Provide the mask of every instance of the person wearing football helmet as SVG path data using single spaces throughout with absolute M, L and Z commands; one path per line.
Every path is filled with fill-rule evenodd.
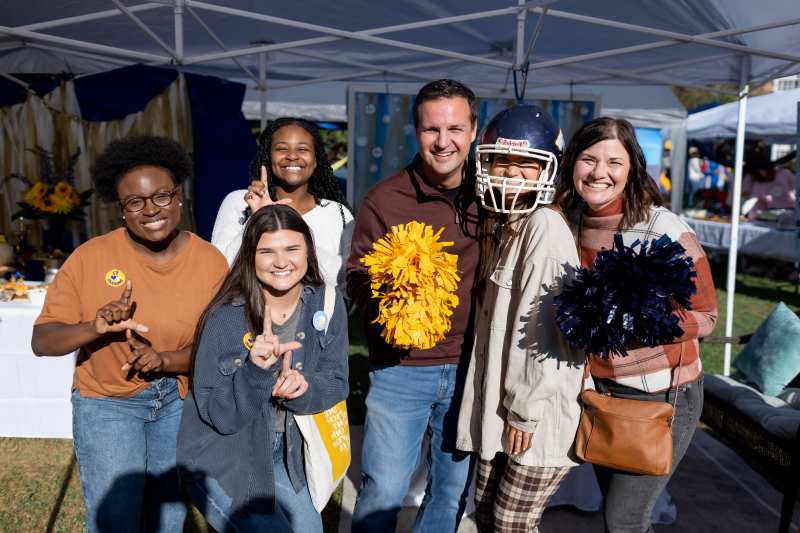
M 562 213 L 551 206 L 555 189 L 554 182 L 563 141 L 558 127 L 545 111 L 534 105 L 520 105 L 502 111 L 489 121 L 476 148 L 477 170 L 476 194 L 488 212 L 497 213 L 489 253 L 483 254 L 481 271 L 486 273 L 476 309 L 475 339 L 459 415 L 457 448 L 479 454 L 475 498 L 478 531 L 537 531 L 544 508 L 575 461 L 573 443 L 580 414 L 578 399 L 583 371 L 584 353 L 569 346 L 555 324 L 554 297 L 579 261 L 575 240 Z
M 563 145 L 563 137 L 558 126 L 543 109 L 534 105 L 520 105 L 502 111 L 493 117 L 484 129 L 476 150 L 476 164 L 477 168 L 476 193 L 485 208 L 495 213 L 514 214 L 528 214 L 539 206 L 551 203 L 555 192 L 555 179 Z

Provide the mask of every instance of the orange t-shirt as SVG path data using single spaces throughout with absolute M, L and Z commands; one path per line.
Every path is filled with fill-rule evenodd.
M 189 241 L 174 259 L 166 263 L 153 263 L 135 250 L 124 227 L 87 241 L 72 253 L 59 271 L 52 285 L 47 291 L 44 305 L 35 325 L 53 322 L 73 324 L 94 320 L 98 309 L 110 302 L 120 298 L 127 280 L 132 280 L 132 300 L 135 304 L 134 319 L 149 327 L 149 333 L 139 334 L 148 340 L 157 352 L 178 350 L 191 345 L 200 315 L 217 291 L 227 272 L 227 264 L 224 257 L 214 246 L 191 233 Z M 133 370 L 129 373 L 120 370 L 130 352 L 124 333 L 111 333 L 80 349 L 73 385 L 85 397 L 130 397 L 145 389 L 149 382 Z M 186 396 L 188 377 L 180 374 L 177 378 L 181 397 Z

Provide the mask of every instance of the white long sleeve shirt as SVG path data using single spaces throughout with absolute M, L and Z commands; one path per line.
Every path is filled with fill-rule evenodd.
M 344 292 L 345 280 L 343 266 L 349 255 L 353 226 L 353 216 L 349 210 L 337 202 L 330 200 L 323 200 L 314 208 L 301 216 L 310 227 L 319 264 L 323 278 L 326 284 L 337 286 Z M 226 196 L 219 209 L 212 233 L 212 243 L 224 254 L 229 265 L 233 263 L 241 245 L 245 225 L 244 215 L 247 205 L 244 199 L 247 190 L 234 190 Z M 341 219 L 344 212 L 344 221 Z

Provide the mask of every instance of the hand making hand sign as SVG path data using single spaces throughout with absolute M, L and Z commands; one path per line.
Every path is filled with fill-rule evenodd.
M 304 375 L 297 370 L 292 368 L 292 351 L 290 350 L 283 354 L 282 366 L 281 373 L 272 391 L 272 396 L 289 400 L 300 397 L 307 391 L 309 386 Z
M 123 372 L 127 372 L 132 368 L 141 373 L 156 372 L 164 371 L 169 364 L 169 360 L 165 355 L 154 350 L 149 342 L 145 340 L 140 340 L 129 328 L 126 332 L 126 337 L 130 349 L 130 353 L 125 364 L 121 368 Z
M 266 167 L 261 165 L 261 177 L 260 181 L 252 181 L 245 195 L 245 200 L 251 210 L 252 215 L 262 207 L 275 204 L 289 204 L 293 201 L 287 198 L 273 201 L 269 194 L 268 187 L 269 179 Z
M 250 349 L 249 356 L 252 362 L 263 369 L 269 368 L 285 353 L 301 347 L 300 343 L 296 341 L 280 344 L 277 336 L 272 333 L 272 323 L 269 306 L 265 304 L 263 324 L 263 330 L 261 334 L 256 336 L 252 348 Z
M 95 319 L 92 326 L 98 335 L 102 335 L 106 333 L 117 332 L 128 330 L 133 330 L 140 333 L 144 333 L 149 331 L 148 327 L 135 321 L 132 317 L 134 306 L 132 302 L 132 281 L 128 280 L 122 293 L 120 299 L 110 302 L 97 310 Z

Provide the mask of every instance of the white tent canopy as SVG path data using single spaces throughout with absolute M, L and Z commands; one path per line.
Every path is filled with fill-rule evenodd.
M 262 88 L 277 89 L 335 80 L 386 81 L 422 81 L 446 76 L 460 79 L 475 87 L 514 92 L 510 72 L 528 62 L 533 76 L 527 89 L 573 84 L 577 93 L 583 84 L 703 86 L 740 81 L 740 55 L 753 56 L 747 80 L 759 81 L 800 71 L 800 42 L 796 39 L 800 8 L 795 0 L 676 0 L 669 2 L 632 0 L 589 1 L 585 0 L 541 0 L 519 4 L 513 0 L 409 0 L 402 2 L 347 0 L 340 2 L 227 0 L 223 1 L 170 0 L 142 3 L 126 0 L 14 0 L 0 16 L 0 72 L 93 72 L 131 62 L 179 64 L 188 69 L 232 78 L 245 76 Z
M 747 107 L 747 135 L 762 139 L 769 143 L 783 143 L 792 144 L 797 142 L 797 104 L 800 100 L 800 88 L 751 98 Z M 738 119 L 738 104 L 733 102 L 689 115 L 687 134 L 690 139 L 709 140 L 719 138 L 735 138 Z

